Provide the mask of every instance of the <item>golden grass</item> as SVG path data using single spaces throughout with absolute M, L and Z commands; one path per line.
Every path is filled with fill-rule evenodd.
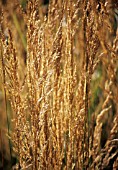
M 20 5 L 14 1 L 14 5 L 9 2 L 6 6 L 2 6 L 1 26 L 1 30 L 0 34 L 1 38 L 1 73 L 3 85 L 2 88 L 5 94 L 2 100 L 5 98 L 6 103 L 10 102 L 12 110 L 12 116 L 6 104 L 6 112 L 8 120 L 8 131 L 11 153 L 11 160 L 14 153 L 18 160 L 15 169 L 49 170 L 58 170 L 101 169 L 110 168 L 117 169 L 118 165 L 117 157 L 118 153 L 117 145 L 118 143 L 118 106 L 117 102 L 118 98 L 118 82 L 117 78 L 118 67 L 117 34 L 113 35 L 113 27 L 109 20 L 113 18 L 113 3 L 111 7 L 111 1 L 100 2 L 88 0 L 80 1 L 51 0 L 48 7 L 48 13 L 46 16 L 43 8 L 42 1 L 32 0 L 28 2 L 26 9 L 22 9 Z M 4 144 L 1 139 L 1 146 Z M 0 130 L 3 131 L 1 126 Z

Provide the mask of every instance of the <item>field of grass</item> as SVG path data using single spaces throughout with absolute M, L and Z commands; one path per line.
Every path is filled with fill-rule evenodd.
M 48 1 L 38 0 L 5 0 L 0 1 L 0 118 L 0 169 L 7 170 L 113 170 L 118 170 L 118 3 L 114 0 L 52 0 Z

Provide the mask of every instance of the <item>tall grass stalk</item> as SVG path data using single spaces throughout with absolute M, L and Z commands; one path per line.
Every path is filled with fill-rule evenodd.
M 5 67 L 3 57 L 3 50 L 2 41 L 1 44 L 1 50 L 2 64 L 3 77 L 3 81 L 4 87 L 3 85 L 4 89 L 4 94 L 5 108 L 7 123 L 8 136 L 9 146 L 10 158 L 10 162 L 12 159 L 12 150 L 11 146 L 10 137 L 11 136 L 10 133 L 10 126 L 8 112 L 7 107 L 8 109 L 7 104 L 7 97 L 5 85 L 6 84 L 6 80 L 5 76 L 6 78 L 5 73 Z M 1 143 L 2 141 L 2 135 L 1 137 Z M 4 163 L 3 166 L 4 168 Z M 3 157 L 2 158 L 3 160 Z

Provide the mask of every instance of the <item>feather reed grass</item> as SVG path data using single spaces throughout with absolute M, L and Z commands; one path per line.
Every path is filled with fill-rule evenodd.
M 2 5 L 3 14 L 1 18 L 1 67 L 3 80 L 3 84 L 7 97 L 5 100 L 9 99 L 12 110 L 12 121 L 10 120 L 11 127 L 9 127 L 9 139 L 12 144 L 11 157 L 14 153 L 18 160 L 15 169 L 50 170 L 58 170 L 97 169 L 113 168 L 117 170 L 118 164 L 117 158 L 118 154 L 117 144 L 118 142 L 118 108 L 117 99 L 118 93 L 117 86 L 118 88 L 117 71 L 118 73 L 117 29 L 113 36 L 113 28 L 110 20 L 115 15 L 109 15 L 113 12 L 114 4 L 109 0 L 105 1 L 77 0 L 73 1 L 57 0 L 50 1 L 48 7 L 47 12 L 43 12 L 43 1 L 34 0 L 30 0 L 24 9 L 17 1 L 14 1 L 14 5 L 9 2 L 6 6 Z M 14 13 L 10 8 L 15 9 Z M 10 10 L 8 14 L 6 10 Z

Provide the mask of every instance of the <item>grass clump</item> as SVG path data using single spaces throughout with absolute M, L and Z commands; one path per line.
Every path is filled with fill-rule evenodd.
M 7 104 L 6 107 L 7 118 L 11 117 L 8 121 L 8 131 L 11 162 L 14 154 L 17 159 L 15 169 L 49 170 L 56 169 L 54 170 L 101 169 L 117 169 L 118 165 L 117 159 L 118 153 L 117 147 L 118 139 L 118 111 L 117 98 L 118 94 L 117 81 L 118 59 L 117 43 L 118 39 L 117 30 L 113 30 L 113 26 L 110 21 L 114 19 L 113 11 L 117 9 L 117 5 L 110 1 L 103 1 L 77 0 L 73 1 L 57 0 L 59 1 L 51 0 L 48 5 L 44 5 L 43 1 L 31 0 L 26 3 L 14 1 L 14 4 L 8 3 L 0 9 L 2 14 L 1 19 L 1 44 L 0 48 L 1 52 L 1 74 L 3 85 L 1 89 L 4 93 L 5 103 L 10 102 L 12 110 L 11 116 Z M 4 168 L 4 159 L 3 152 L 1 152 L 3 160 L 2 165 Z

